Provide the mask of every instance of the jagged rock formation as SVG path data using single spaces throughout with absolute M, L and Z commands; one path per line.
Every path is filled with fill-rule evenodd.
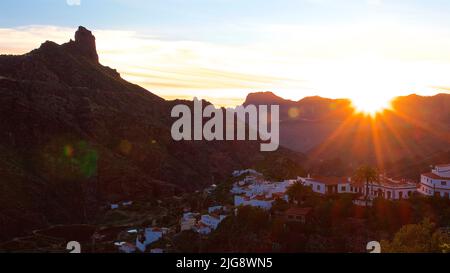
M 95 37 L 92 34 L 92 32 L 81 26 L 80 26 L 76 32 L 75 35 L 75 40 L 74 44 L 83 55 L 92 60 L 96 62 L 100 61 L 99 60 L 97 52 L 96 47 Z

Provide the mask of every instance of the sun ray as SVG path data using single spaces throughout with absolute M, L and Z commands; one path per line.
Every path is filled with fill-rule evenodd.
M 434 136 L 439 139 L 443 140 L 449 143 L 450 143 L 450 133 L 449 133 L 443 128 L 437 128 L 436 125 L 429 124 L 418 120 L 413 118 L 397 109 L 393 112 L 396 116 L 413 125 L 424 130 L 428 133 Z
M 368 146 L 366 144 L 371 140 L 367 139 L 372 136 L 367 132 L 370 131 L 370 123 L 371 119 L 364 115 L 358 115 L 358 121 L 356 125 L 355 137 L 353 139 L 353 144 L 350 152 L 352 153 L 352 157 L 358 159 L 359 159 L 359 153 Z M 364 157 L 366 161 L 367 159 L 371 157 L 369 155 Z M 367 152 L 371 152 L 370 150 Z
M 341 133 L 345 132 L 347 128 L 352 126 L 352 125 L 356 120 L 354 116 L 353 115 L 349 115 L 333 132 L 326 140 L 324 140 L 317 150 L 312 153 L 311 156 L 312 159 L 315 159 L 321 155 L 333 142 L 334 141 L 338 138 Z
M 380 138 L 382 138 L 382 135 L 380 135 L 380 128 L 378 125 L 381 120 L 378 115 L 376 119 L 370 119 L 370 129 L 372 136 L 372 141 L 374 148 L 375 153 L 375 157 L 378 169 L 383 170 L 385 169 L 385 163 L 383 155 L 383 147 L 384 141 Z
M 386 126 L 387 130 L 389 130 L 390 135 L 392 135 L 399 144 L 400 144 L 401 148 L 405 150 L 409 157 L 413 156 L 413 154 L 411 150 L 408 146 L 404 140 L 400 135 L 396 127 L 395 127 L 391 124 L 391 120 L 389 119 L 389 115 L 392 114 L 394 114 L 391 110 L 384 115 L 380 115 L 380 119 Z

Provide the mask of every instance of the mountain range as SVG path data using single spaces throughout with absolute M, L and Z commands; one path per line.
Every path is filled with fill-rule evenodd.
M 349 99 L 330 99 L 318 97 L 307 97 L 298 101 L 287 100 L 277 96 L 271 92 L 260 92 L 247 95 L 244 105 L 254 104 L 259 105 L 280 104 L 280 141 L 281 145 L 298 152 L 304 153 L 308 159 L 305 166 L 309 171 L 329 175 L 348 175 L 357 166 L 364 164 L 374 165 L 393 176 L 411 178 L 417 180 L 421 172 L 426 171 L 431 164 L 444 163 L 450 161 L 450 94 L 438 94 L 434 96 L 424 96 L 412 95 L 394 98 L 390 108 L 375 116 L 369 116 L 355 112 Z

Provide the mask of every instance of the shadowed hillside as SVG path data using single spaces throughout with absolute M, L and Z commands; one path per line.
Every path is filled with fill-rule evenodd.
M 75 35 L 75 40 L 62 45 L 47 41 L 40 48 L 20 56 L 0 56 L 0 187 L 0 239 L 5 239 L 31 229 L 57 223 L 75 223 L 88 222 L 93 219 L 101 207 L 118 200 L 145 198 L 157 198 L 162 195 L 197 189 L 226 178 L 234 169 L 251 167 L 264 161 L 266 155 L 259 152 L 259 143 L 237 142 L 174 142 L 170 134 L 170 128 L 174 120 L 170 116 L 171 107 L 178 103 L 190 104 L 186 101 L 167 101 L 138 86 L 123 80 L 116 70 L 100 65 L 95 47 L 95 38 L 87 29 L 80 27 Z M 277 152 L 268 154 L 288 156 L 298 163 L 303 157 L 282 148 Z

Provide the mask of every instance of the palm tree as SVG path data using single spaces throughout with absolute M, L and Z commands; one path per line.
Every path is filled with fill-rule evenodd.
M 355 172 L 353 176 L 353 180 L 356 182 L 364 182 L 366 187 L 365 195 L 366 205 L 367 206 L 368 205 L 369 193 L 369 183 L 378 179 L 378 171 L 374 168 L 370 166 L 365 165 L 358 168 Z
M 314 196 L 314 194 L 310 187 L 305 186 L 298 182 L 296 182 L 287 189 L 287 194 L 289 198 L 289 202 L 297 201 L 300 204 L 306 201 L 312 199 L 310 198 Z

